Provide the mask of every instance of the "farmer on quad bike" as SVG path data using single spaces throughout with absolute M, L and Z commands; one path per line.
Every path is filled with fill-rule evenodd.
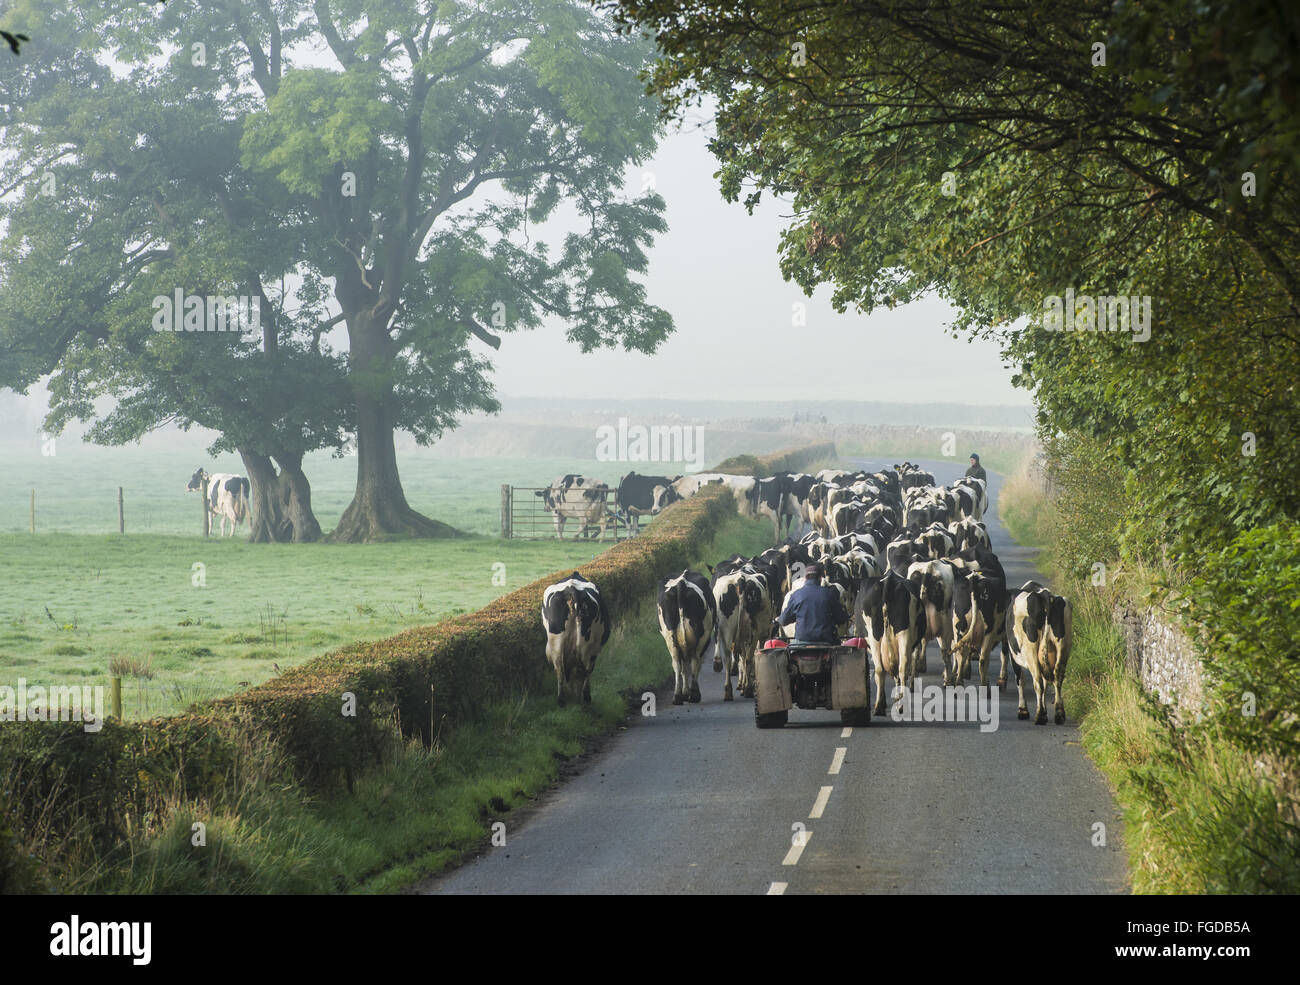
M 839 645 L 840 641 L 835 628 L 850 618 L 834 588 L 821 585 L 823 570 L 820 564 L 815 563 L 806 568 L 804 585 L 790 595 L 776 623 L 782 626 L 795 622 L 795 644 L 823 644 L 832 646 Z

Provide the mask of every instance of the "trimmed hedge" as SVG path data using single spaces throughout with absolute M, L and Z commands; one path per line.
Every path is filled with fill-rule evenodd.
M 99 733 L 85 733 L 79 723 L 0 723 L 0 803 L 8 809 L 13 828 L 44 838 L 81 833 L 104 851 L 122 842 L 128 830 L 178 796 L 225 804 L 235 791 L 240 761 L 268 748 L 279 753 L 279 780 L 318 790 L 380 761 L 396 722 L 405 734 L 431 739 L 438 731 L 471 719 L 485 706 L 521 692 L 541 692 L 549 686 L 539 602 L 545 588 L 570 573 L 568 569 L 538 580 L 471 613 L 374 642 L 347 646 L 318 657 L 250 690 L 195 706 L 190 713 L 138 723 L 107 722 Z M 642 536 L 618 544 L 580 569 L 599 586 L 612 615 L 640 607 L 666 573 L 684 569 L 736 507 L 726 488 L 715 485 L 668 508 Z M 345 692 L 355 696 L 355 716 L 343 715 Z
M 779 471 L 796 471 L 813 462 L 824 460 L 833 460 L 838 457 L 835 445 L 830 440 L 786 449 L 764 456 L 742 455 L 727 459 L 710 471 L 765 478 Z

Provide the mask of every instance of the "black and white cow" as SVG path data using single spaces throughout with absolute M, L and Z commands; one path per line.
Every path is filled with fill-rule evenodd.
M 787 476 L 786 491 L 782 514 L 789 519 L 789 535 L 793 536 L 802 529 L 803 523 L 811 523 L 811 518 L 809 514 L 808 499 L 811 488 L 817 483 L 814 475 L 803 473 L 794 473 Z
M 939 642 L 944 669 L 944 684 L 959 683 L 952 675 L 953 607 L 954 572 L 951 566 L 941 560 L 915 561 L 908 569 L 907 578 L 917 589 L 923 605 L 923 631 L 914 642 L 917 649 L 916 668 L 924 674 L 927 666 L 925 647 L 931 638 Z
M 542 497 L 546 508 L 553 516 L 557 538 L 562 540 L 566 520 L 573 519 L 580 521 L 580 529 L 585 532 L 589 528 L 599 527 L 599 539 L 604 539 L 609 516 L 607 502 L 608 487 L 606 483 L 574 474 L 567 474 L 552 483 L 550 487 L 536 491 L 535 495 Z
M 203 494 L 208 512 L 220 520 L 220 536 L 233 536 L 239 524 L 250 517 L 250 484 L 247 477 L 225 473 L 210 474 L 201 468 L 192 475 L 186 488 L 187 492 L 199 491 Z M 228 522 L 230 527 L 229 534 L 225 533 Z
M 1063 680 L 1072 645 L 1072 606 L 1067 599 L 1053 594 L 1037 582 L 1029 581 L 1008 602 L 1005 650 L 1009 650 L 1018 688 L 1018 719 L 1029 718 L 1024 691 L 1023 675 L 1026 671 L 1031 676 L 1036 698 L 1035 724 L 1046 725 L 1046 689 L 1051 684 L 1055 693 L 1054 710 L 1055 724 L 1064 724 Z
M 1004 638 L 1007 594 L 1001 579 L 981 571 L 969 571 L 959 569 L 954 571 L 953 622 L 953 647 L 956 678 L 958 682 L 966 679 L 971 662 L 977 655 L 980 671 L 980 686 L 989 686 L 988 665 L 993 646 L 1004 642 L 1002 663 L 1006 663 Z
M 962 477 L 953 486 L 965 486 L 974 492 L 976 503 L 976 510 L 973 514 L 973 519 L 980 520 L 987 513 L 989 502 L 987 492 L 987 485 L 986 480 L 973 477 Z
M 716 618 L 716 604 L 708 578 L 697 572 L 685 570 L 678 575 L 667 578 L 662 584 L 658 599 L 658 614 L 661 633 L 668 648 L 675 676 L 674 704 L 679 705 L 687 701 L 698 703 L 701 699 L 698 678 L 703 657 L 713 644 Z
M 695 473 L 680 477 L 672 483 L 674 491 L 682 498 L 689 498 L 706 485 L 719 484 L 727 486 L 731 491 L 736 501 L 738 513 L 743 516 L 753 516 L 754 497 L 752 493 L 754 486 L 758 480 L 753 477 L 721 473 Z
M 547 634 L 546 655 L 555 672 L 558 702 L 562 706 L 571 700 L 590 704 L 590 678 L 597 655 L 609 638 L 611 625 L 607 609 L 596 586 L 575 570 L 570 577 L 546 588 L 542 601 L 542 621 Z
M 781 575 L 774 567 L 759 561 L 749 561 L 734 569 L 727 561 L 714 569 L 712 589 L 717 608 L 717 639 L 714 652 L 714 671 L 725 671 L 724 701 L 733 701 L 732 675 L 738 675 L 742 696 L 753 697 L 753 650 L 766 636 L 773 618 L 774 586 L 779 585 Z
M 947 529 L 954 541 L 953 550 L 959 552 L 971 547 L 979 546 L 987 550 L 991 548 L 991 541 L 985 524 L 981 521 L 971 518 L 967 518 L 949 524 Z
M 749 507 L 751 515 L 768 518 L 774 524 L 774 541 L 779 542 L 782 536 L 787 492 L 786 483 L 787 476 L 784 472 L 769 477 L 758 479 L 749 492 L 750 503 Z
M 917 635 L 923 635 L 924 614 L 918 589 L 914 584 L 890 571 L 881 578 L 867 580 L 863 603 L 863 616 L 874 669 L 876 692 L 874 715 L 886 715 L 886 674 L 893 678 L 896 689 L 910 687 L 916 672 L 913 657 Z
M 622 513 L 629 537 L 639 534 L 640 517 L 644 515 L 656 516 L 667 506 L 682 498 L 672 484 L 682 477 L 637 475 L 634 471 L 621 478 L 615 496 L 616 509 Z

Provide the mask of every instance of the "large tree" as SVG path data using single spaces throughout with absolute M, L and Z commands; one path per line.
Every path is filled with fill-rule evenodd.
M 651 79 L 673 110 L 705 97 L 716 103 L 721 189 L 733 201 L 776 194 L 790 199 L 795 217 L 781 240 L 781 269 L 807 290 L 830 282 L 836 304 L 870 310 L 938 291 L 959 307 L 955 329 L 1002 335 L 1021 382 L 1034 389 L 1044 430 L 1089 433 L 1146 483 L 1138 507 L 1159 539 L 1180 543 L 1300 512 L 1297 377 L 1300 372 L 1300 114 L 1295 103 L 1300 92 L 1300 14 L 1282 3 L 1130 3 L 1015 0 L 1009 3 L 744 0 L 733 4 L 624 0 L 615 5 L 628 23 L 653 31 L 664 53 Z M 1126 334 L 1044 331 L 1045 301 L 1072 288 L 1079 294 L 1151 296 L 1152 338 L 1137 344 Z M 1243 457 L 1247 431 L 1257 439 L 1258 454 Z
M 21 134 L 25 151 L 10 182 L 30 189 L 16 209 L 62 206 L 74 215 L 40 258 L 10 220 L 6 280 L 42 261 L 62 322 L 27 365 L 45 369 L 50 352 L 80 375 L 53 389 L 69 408 L 97 384 L 138 410 L 167 388 L 167 351 L 197 340 L 146 336 L 148 298 L 173 285 L 199 292 L 242 286 L 262 298 L 278 360 L 293 359 L 293 373 L 311 399 L 278 401 L 281 424 L 264 422 L 249 450 L 267 456 L 278 435 L 285 455 L 337 443 L 340 426 L 356 429 L 357 492 L 334 532 L 343 541 L 442 533 L 448 528 L 410 510 L 401 487 L 393 439 L 397 428 L 431 442 L 466 408 L 495 409 L 486 357 L 471 346 L 499 347 L 502 334 L 558 317 L 583 351 L 610 344 L 651 351 L 672 329 L 668 315 L 649 304 L 635 276 L 646 270 L 646 246 L 663 227 L 661 198 L 623 195 L 625 169 L 651 153 L 661 128 L 637 78 L 653 49 L 583 6 L 567 1 L 438 3 L 421 12 L 397 0 L 230 3 L 202 0 L 162 10 L 48 11 L 41 36 L 69 39 L 64 64 L 33 64 L 12 91 L 22 98 L 5 130 Z M 38 203 L 33 189 L 37 166 L 54 173 L 83 167 L 94 182 L 114 182 L 121 196 Z M 263 338 L 261 349 L 227 343 L 232 373 L 216 372 L 198 391 L 210 397 L 233 377 L 275 383 L 278 371 Z M 319 396 L 334 394 L 336 336 L 349 399 L 344 410 Z M 102 37 L 103 51 L 74 51 L 71 40 Z M 236 408 L 218 415 L 222 430 L 248 417 Z M 12 318 L 6 334 L 31 338 Z M 100 359 L 66 356 L 98 347 Z M 119 72 L 107 74 L 105 52 L 111 52 Z M 173 417 L 207 422 L 168 405 Z M 114 360 L 114 346 L 135 356 Z

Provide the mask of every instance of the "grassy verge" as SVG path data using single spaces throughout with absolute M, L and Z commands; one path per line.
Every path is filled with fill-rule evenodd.
M 1300 887 L 1300 870 L 1293 802 L 1280 788 L 1257 772 L 1254 758 L 1211 725 L 1179 725 L 1124 667 L 1124 643 L 1114 619 L 1115 602 L 1137 595 L 1150 578 L 1140 569 L 1106 588 L 1065 569 L 1059 557 L 1047 551 L 1070 519 L 1060 515 L 1038 486 L 1023 473 L 1008 481 L 999 499 L 1000 518 L 1017 542 L 1046 548 L 1038 563 L 1074 605 L 1074 642 L 1066 687 L 1067 715 L 1080 720 L 1084 749 L 1110 781 L 1123 816 L 1131 883 L 1137 893 L 1176 894 L 1297 892 Z
M 63 892 L 213 893 L 393 892 L 452 864 L 489 842 L 494 821 L 509 823 L 510 812 L 525 805 L 556 780 L 565 761 L 580 753 L 586 743 L 618 726 L 643 690 L 662 684 L 670 672 L 651 598 L 625 612 L 596 666 L 591 708 L 558 708 L 550 697 L 531 695 L 497 703 L 428 748 L 418 741 L 403 742 L 396 728 L 385 764 L 358 775 L 352 792 L 309 796 L 262 779 L 278 774 L 272 763 L 258 760 L 269 755 L 250 750 L 248 771 L 235 804 L 214 813 L 201 803 L 176 799 L 153 837 L 134 837 L 117 858 L 108 861 L 85 858 L 52 877 L 53 887 Z M 736 551 L 753 553 L 768 545 L 770 524 L 733 517 L 726 521 L 699 560 L 714 560 Z M 201 823 L 205 846 L 195 847 L 195 823 Z

